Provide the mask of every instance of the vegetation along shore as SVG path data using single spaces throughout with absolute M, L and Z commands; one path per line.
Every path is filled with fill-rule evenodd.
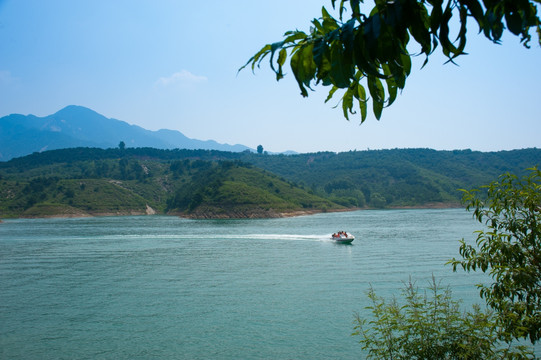
M 541 149 L 531 149 L 495 152 L 455 151 L 439 151 L 427 149 L 408 149 L 353 151 L 341 153 L 325 152 L 290 155 L 275 155 L 207 150 L 161 150 L 150 148 L 101 149 L 95 148 L 77 148 L 42 152 L 0 163 L 0 218 L 70 217 L 167 214 L 199 219 L 216 218 L 267 218 L 302 215 L 324 212 L 374 208 L 440 208 L 460 206 L 461 189 L 469 189 L 483 185 L 505 172 L 519 174 L 532 165 L 541 163 Z

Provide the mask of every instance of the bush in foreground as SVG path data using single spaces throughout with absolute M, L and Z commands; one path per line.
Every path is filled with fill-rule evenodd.
M 453 300 L 450 288 L 443 288 L 433 279 L 428 291 L 422 292 L 410 281 L 403 290 L 404 304 L 400 304 L 395 297 L 390 302 L 377 296 L 373 288 L 367 293 L 372 304 L 366 308 L 371 310 L 373 317 L 369 321 L 356 314 L 354 335 L 361 337 L 360 343 L 370 359 L 526 359 L 534 356 L 525 346 L 501 342 L 499 338 L 499 329 L 493 312 L 481 310 L 478 305 L 474 305 L 471 311 L 460 311 L 460 301 Z

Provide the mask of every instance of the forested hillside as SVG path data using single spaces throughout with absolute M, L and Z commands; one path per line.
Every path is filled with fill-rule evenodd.
M 527 168 L 541 164 L 541 149 L 530 149 L 495 152 L 476 152 L 468 150 L 458 151 L 439 151 L 428 149 L 394 149 L 392 150 L 357 151 L 340 153 L 324 152 L 315 154 L 259 156 L 253 154 L 243 160 L 299 183 L 318 191 L 322 190 L 328 195 L 354 193 L 359 190 L 363 193 L 367 205 L 376 207 L 391 206 L 421 206 L 430 203 L 458 203 L 462 197 L 459 189 L 469 189 L 490 183 L 503 173 L 507 172 L 520 174 Z
M 342 209 L 340 205 L 311 193 L 294 184 L 239 160 L 222 160 L 226 156 L 212 160 L 200 160 L 181 152 L 161 152 L 154 149 L 110 150 L 80 148 L 65 150 L 58 150 L 24 157 L 0 164 L 0 217 L 86 216 L 97 215 L 120 215 L 166 213 L 198 218 L 226 218 L 275 217 L 291 214 Z
M 468 189 L 489 183 L 505 172 L 519 174 L 527 168 L 541 165 L 541 149 L 529 149 L 497 152 L 439 151 L 427 149 L 402 149 L 335 153 L 327 152 L 292 155 L 267 155 L 248 152 L 238 153 L 209 150 L 161 150 L 148 148 L 105 149 L 91 148 L 76 148 L 38 153 L 0 163 L 0 217 L 64 215 L 72 216 L 124 214 L 168 213 L 194 217 L 269 217 L 304 211 L 322 211 L 346 208 L 424 207 L 433 206 L 459 206 L 461 194 L 459 189 Z

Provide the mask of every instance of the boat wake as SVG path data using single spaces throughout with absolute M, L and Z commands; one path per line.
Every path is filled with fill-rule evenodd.
M 113 241 L 128 240 L 151 239 L 164 240 L 186 240 L 190 239 L 201 240 L 269 240 L 296 241 L 332 241 L 329 234 L 247 234 L 210 234 L 201 233 L 197 234 L 125 234 L 98 236 L 87 236 L 79 237 L 82 239 L 90 237 L 99 240 L 109 240 Z
M 195 236 L 196 238 L 217 239 L 228 239 L 251 240 L 275 240 L 298 241 L 329 241 L 330 235 L 325 234 L 325 235 L 312 234 L 308 235 L 304 234 L 214 234 L 209 236 L 207 235 L 203 235 Z M 194 238 L 194 235 L 184 236 L 181 235 L 177 238 Z

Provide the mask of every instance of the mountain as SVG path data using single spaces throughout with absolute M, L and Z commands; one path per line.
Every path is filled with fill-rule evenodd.
M 239 152 L 250 149 L 243 145 L 235 145 L 221 144 L 211 140 L 205 141 L 188 138 L 178 131 L 166 130 L 151 131 L 119 120 L 108 118 L 90 109 L 80 106 L 70 105 L 54 114 L 44 117 L 39 117 L 32 115 L 11 114 L 0 119 L 0 161 L 7 161 L 13 158 L 27 155 L 32 153 L 64 148 L 83 147 L 114 148 L 123 140 L 127 147 L 149 147 L 161 149 L 183 148 L 188 149 L 203 149 Z

